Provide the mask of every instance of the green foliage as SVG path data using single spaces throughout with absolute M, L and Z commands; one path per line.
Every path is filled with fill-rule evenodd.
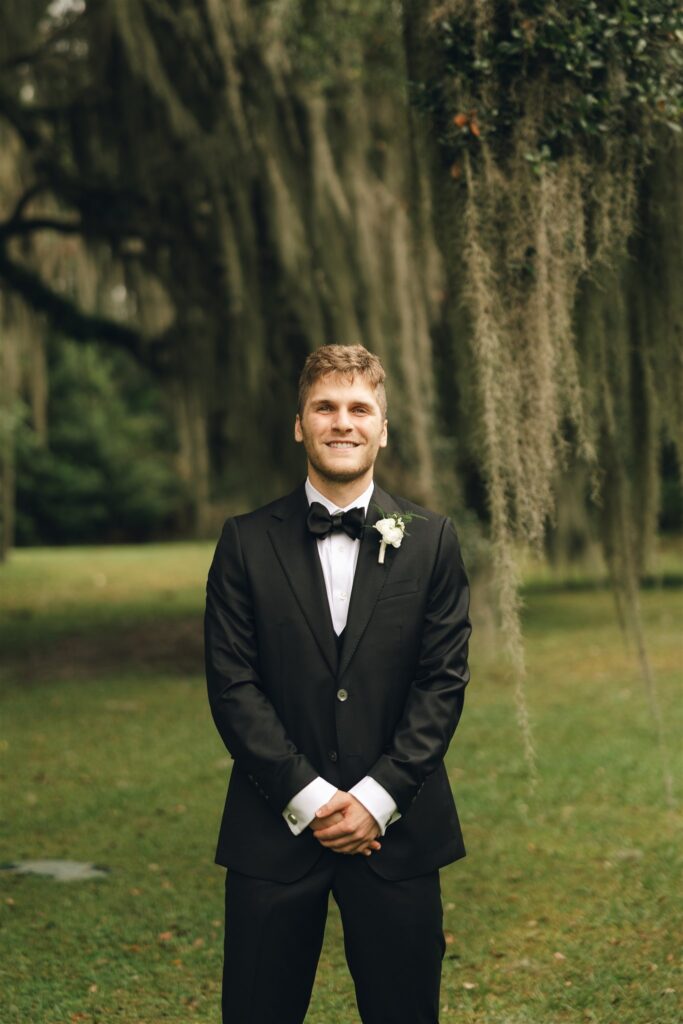
M 49 445 L 43 446 L 25 419 L 17 433 L 17 540 L 18 544 L 81 543 L 102 540 L 142 540 L 170 529 L 182 510 L 183 494 L 171 462 L 173 439 L 159 396 L 132 360 L 118 353 L 62 341 L 53 347 L 50 375 Z
M 360 79 L 366 84 L 404 84 L 397 56 L 400 51 L 401 5 L 395 0 L 339 0 L 334 3 L 323 0 L 295 0 L 289 4 L 281 26 L 282 39 L 290 55 L 296 75 L 311 84 L 331 90 Z
M 545 0 L 523 0 L 519 3 L 499 5 L 494 17 L 481 25 L 473 4 L 470 13 L 459 11 L 435 20 L 433 31 L 442 62 L 440 74 L 432 81 L 415 84 L 415 95 L 421 104 L 439 114 L 441 142 L 453 160 L 465 148 L 476 151 L 480 137 L 502 152 L 519 121 L 528 114 L 529 90 L 536 87 L 542 109 L 538 148 L 528 153 L 528 161 L 539 165 L 574 149 L 579 143 L 589 149 L 609 134 L 630 135 L 636 148 L 646 145 L 649 126 L 660 121 L 679 132 L 683 102 L 683 15 L 677 0 L 620 0 L 556 3 Z M 466 97 L 472 109 L 463 110 L 461 104 Z

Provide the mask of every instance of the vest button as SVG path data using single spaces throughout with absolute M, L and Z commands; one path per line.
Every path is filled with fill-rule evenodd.
M 344 702 L 348 699 L 349 695 L 347 690 L 341 687 L 337 692 L 337 698 L 340 702 Z
M 337 762 L 338 758 L 338 753 L 334 750 L 330 750 L 328 755 L 330 760 L 333 762 Z

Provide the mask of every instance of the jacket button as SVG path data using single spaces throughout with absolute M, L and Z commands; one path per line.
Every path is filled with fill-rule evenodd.
M 330 760 L 333 762 L 337 762 L 338 758 L 338 753 L 334 750 L 330 750 L 328 755 Z
M 347 690 L 341 687 L 337 692 L 337 698 L 341 703 L 347 700 L 349 695 Z

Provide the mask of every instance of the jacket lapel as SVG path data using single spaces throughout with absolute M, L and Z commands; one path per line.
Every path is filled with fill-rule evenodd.
M 282 501 L 273 512 L 273 524 L 268 531 L 270 539 L 297 601 L 331 671 L 336 675 L 338 658 L 337 649 L 322 570 L 315 540 L 308 531 L 306 524 L 308 504 L 304 487 L 302 484 L 298 489 Z
M 387 492 L 376 485 L 369 505 L 355 573 L 346 628 L 344 634 L 339 664 L 339 677 L 343 675 L 351 660 L 364 633 L 374 608 L 400 549 L 387 546 L 384 565 L 378 562 L 380 539 L 379 533 L 371 527 L 382 517 L 377 505 L 387 512 L 398 510 L 395 501 Z

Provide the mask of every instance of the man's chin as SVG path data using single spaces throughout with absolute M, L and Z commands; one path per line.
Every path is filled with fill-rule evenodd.
M 353 482 L 363 477 L 367 471 L 366 469 L 358 470 L 327 470 L 317 469 L 318 475 L 323 479 L 331 483 L 348 483 Z
M 351 483 L 365 476 L 372 467 L 372 464 L 352 467 L 331 467 L 310 461 L 320 478 L 330 483 Z

